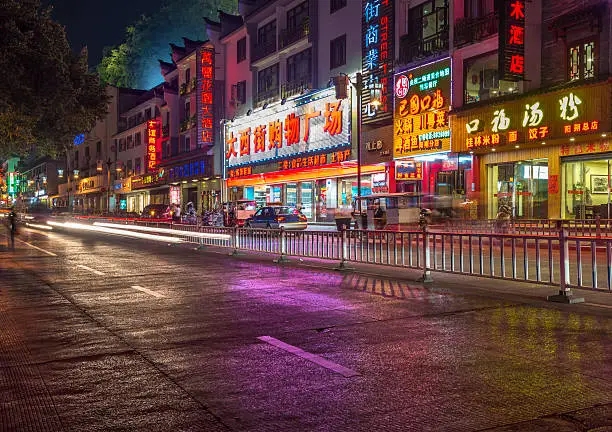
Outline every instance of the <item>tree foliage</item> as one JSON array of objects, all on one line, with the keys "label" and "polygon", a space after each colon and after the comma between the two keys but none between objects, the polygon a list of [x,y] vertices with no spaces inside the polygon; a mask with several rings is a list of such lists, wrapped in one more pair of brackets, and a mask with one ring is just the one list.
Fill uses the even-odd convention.
[{"label": "tree foliage", "polygon": [[169,61],[169,43],[182,44],[182,36],[195,40],[204,40],[206,37],[204,17],[214,20],[218,20],[218,10],[222,10],[228,13],[237,13],[237,0],[175,0],[167,3],[156,13],[149,16],[144,15],[135,23],[127,28],[125,42],[116,47],[106,48],[102,60],[97,69],[102,81],[114,85],[133,88],[150,88],[162,81],[157,60],[162,59]]},{"label": "tree foliage", "polygon": [[70,48],[63,27],[51,19],[50,10],[42,8],[39,0],[1,0],[0,5],[0,69],[4,72],[0,85],[0,158],[13,154],[23,154],[35,150],[41,154],[56,154],[78,133],[92,128],[97,120],[105,115],[107,100],[104,89],[96,75],[88,72],[86,50],[77,55]]}]

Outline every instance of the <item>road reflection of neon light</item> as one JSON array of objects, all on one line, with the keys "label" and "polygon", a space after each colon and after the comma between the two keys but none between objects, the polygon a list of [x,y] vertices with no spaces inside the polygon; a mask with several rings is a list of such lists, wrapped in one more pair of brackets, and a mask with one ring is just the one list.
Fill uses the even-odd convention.
[{"label": "road reflection of neon light", "polygon": [[163,228],[149,227],[134,225],[124,225],[101,222],[95,222],[94,225],[104,227],[124,229],[135,231],[153,232],[158,233],[179,235],[209,239],[224,240],[230,240],[231,236],[228,234],[215,234],[194,232]]},{"label": "road reflection of neon light", "polygon": [[115,229],[97,226],[67,222],[62,223],[53,221],[48,221],[47,224],[63,228],[86,231],[97,232],[120,235],[136,238],[171,243],[181,243],[183,240],[173,237],[155,235],[136,232],[128,230]]},{"label": "road reflection of neon light", "polygon": [[51,230],[53,229],[52,226],[46,225],[34,224],[30,223],[26,223],[25,225],[32,228],[47,230]]}]

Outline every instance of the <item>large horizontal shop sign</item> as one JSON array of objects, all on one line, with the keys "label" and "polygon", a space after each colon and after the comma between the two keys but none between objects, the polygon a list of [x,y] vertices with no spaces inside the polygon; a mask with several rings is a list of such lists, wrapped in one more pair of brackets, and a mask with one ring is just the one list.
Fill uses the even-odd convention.
[{"label": "large horizontal shop sign", "polygon": [[167,169],[168,175],[168,179],[170,182],[174,181],[183,180],[195,177],[206,177],[212,175],[212,161],[210,157],[206,157],[200,159],[188,161],[175,165],[169,166]]},{"label": "large horizontal shop sign", "polygon": [[259,111],[226,124],[225,139],[225,153],[227,166],[231,168],[287,160],[298,156],[305,157],[331,150],[350,146],[350,122],[351,108],[349,100],[337,100],[333,89],[328,89]]},{"label": "large horizontal shop sign", "polygon": [[451,78],[450,59],[446,59],[395,75],[394,144],[394,157],[399,158],[422,154],[433,153],[450,150],[450,128],[448,114],[450,107],[450,88]]},{"label": "large horizontal shop sign", "polygon": [[485,108],[473,110],[468,113],[451,116],[453,143],[453,151],[468,151],[491,147],[514,146],[527,143],[539,143],[562,138],[570,138],[583,135],[596,134],[600,135],[610,131],[611,125],[610,109],[612,84],[604,83],[557,91],[550,93],[530,96],[509,102],[491,105]]},{"label": "large horizontal shop sign", "polygon": [[282,171],[294,169],[310,168],[321,167],[351,160],[351,149],[345,149],[332,152],[314,155],[304,156],[300,156],[283,160],[271,165],[247,166],[227,169],[227,178],[245,177],[256,174],[261,174],[273,171]]},{"label": "large horizontal shop sign", "polygon": [[151,187],[157,186],[166,183],[166,176],[165,169],[162,168],[151,174],[140,175],[131,177],[131,189],[133,190]]}]

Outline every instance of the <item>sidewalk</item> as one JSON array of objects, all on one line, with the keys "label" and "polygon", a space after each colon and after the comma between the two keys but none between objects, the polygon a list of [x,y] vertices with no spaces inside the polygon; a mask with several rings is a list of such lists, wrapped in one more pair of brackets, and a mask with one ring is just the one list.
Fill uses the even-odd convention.
[{"label": "sidewalk", "polygon": [[[558,287],[550,285],[514,281],[432,271],[433,283],[424,284],[433,292],[457,295],[474,295],[489,298],[504,299],[526,303],[540,303],[559,308],[583,308],[591,313],[612,314],[612,292],[605,290],[576,289],[572,290],[574,297],[584,298],[584,303],[569,305],[546,301],[547,296],[558,294]],[[341,270],[350,273],[365,276],[377,276],[385,279],[416,283],[422,275],[422,270],[350,262],[346,264],[349,270]],[[340,262],[317,259],[294,257],[288,257],[286,262],[280,265],[298,268],[315,268],[319,270],[342,271],[338,269]],[[277,255],[245,251],[241,251],[233,258],[253,262],[267,263],[277,259]],[[206,247],[198,252],[203,253],[227,254],[229,250],[211,247]]]}]

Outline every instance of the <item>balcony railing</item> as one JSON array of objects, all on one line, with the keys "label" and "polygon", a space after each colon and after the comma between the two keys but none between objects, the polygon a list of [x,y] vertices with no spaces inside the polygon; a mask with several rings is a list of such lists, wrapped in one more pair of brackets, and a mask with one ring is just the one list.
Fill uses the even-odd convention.
[{"label": "balcony railing", "polygon": [[278,40],[279,49],[289,46],[308,36],[310,32],[309,19],[307,18],[294,28],[282,29],[279,35]]},{"label": "balcony railing", "polygon": [[278,87],[270,89],[264,91],[258,92],[256,98],[256,106],[260,106],[273,101],[277,100],[279,96],[279,91]]},{"label": "balcony railing", "polygon": [[256,61],[265,57],[275,52],[277,48],[276,40],[271,40],[270,42],[263,44],[254,45],[252,49],[252,61]]},{"label": "balcony railing", "polygon": [[460,46],[476,42],[498,33],[498,18],[495,13],[491,13],[482,17],[478,17],[474,18],[468,17],[461,18],[456,21],[454,28],[454,38],[455,46]]},{"label": "balcony railing", "polygon": [[311,88],[311,84],[309,79],[305,79],[299,80],[300,79],[283,84],[281,87],[281,99],[286,99],[290,97],[299,95]]},{"label": "balcony railing", "polygon": [[449,36],[447,31],[443,31],[425,39],[416,40],[409,35],[405,35],[400,38],[400,49],[399,60],[400,64],[408,64],[416,60],[428,57],[440,52],[447,51],[449,47]]}]

